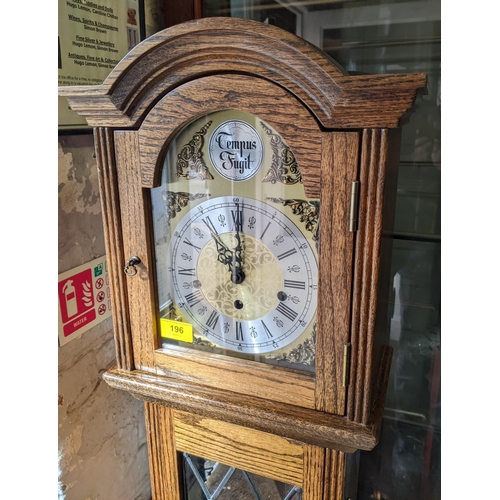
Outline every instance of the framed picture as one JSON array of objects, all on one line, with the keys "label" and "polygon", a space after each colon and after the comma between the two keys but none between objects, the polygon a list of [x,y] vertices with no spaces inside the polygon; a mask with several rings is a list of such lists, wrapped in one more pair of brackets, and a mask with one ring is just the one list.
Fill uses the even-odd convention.
[{"label": "framed picture", "polygon": [[[59,0],[58,13],[58,86],[83,85],[100,85],[116,65],[132,48],[145,38],[144,7],[144,0],[89,0]],[[88,127],[85,119],[69,108],[66,98],[58,97],[58,120],[59,130],[83,129]]]}]

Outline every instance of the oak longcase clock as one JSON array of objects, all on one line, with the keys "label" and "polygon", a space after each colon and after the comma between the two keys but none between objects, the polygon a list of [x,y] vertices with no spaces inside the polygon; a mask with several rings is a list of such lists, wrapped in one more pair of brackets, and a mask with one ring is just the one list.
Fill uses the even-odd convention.
[{"label": "oak longcase clock", "polygon": [[347,458],[358,449],[371,450],[377,442],[391,356],[384,319],[378,310],[388,292],[386,263],[389,255],[401,126],[419,92],[425,89],[425,74],[351,76],[315,47],[275,27],[241,19],[211,18],[178,25],[158,33],[133,49],[100,86],[60,88],[72,107],[94,127],[108,257],[111,269],[117,366],[103,376],[109,384],[144,399],[154,498],[188,498],[182,481],[180,453],[197,455],[299,487],[305,500],[343,498]]}]

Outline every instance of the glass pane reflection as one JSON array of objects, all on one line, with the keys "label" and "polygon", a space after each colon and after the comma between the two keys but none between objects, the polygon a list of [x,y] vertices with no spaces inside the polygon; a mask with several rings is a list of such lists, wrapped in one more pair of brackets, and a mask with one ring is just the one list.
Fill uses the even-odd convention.
[{"label": "glass pane reflection", "polygon": [[[250,113],[228,109],[207,114],[197,118],[180,131],[166,153],[160,185],[150,190],[154,232],[159,306],[159,341],[164,349],[177,346],[310,372],[314,372],[317,290],[317,232],[319,216],[319,201],[306,197],[299,166],[292,149],[272,126]],[[293,255],[293,265],[285,259]]]},{"label": "glass pane reflection", "polygon": [[392,297],[387,314],[394,354],[380,441],[373,451],[359,453],[359,474],[357,492],[349,492],[351,499],[404,500],[434,500],[440,498],[440,272],[441,247],[440,242],[441,102],[441,0],[348,0],[342,1],[306,0],[289,3],[275,0],[204,0],[204,16],[229,16],[247,18],[275,25],[304,38],[325,51],[352,75],[425,72],[428,76],[428,94],[418,97],[410,122],[403,126],[392,262]]},{"label": "glass pane reflection", "polygon": [[337,27],[323,30],[324,49],[352,74],[425,72],[428,76],[428,94],[417,98],[414,113],[402,130],[402,137],[392,260],[391,301],[387,312],[391,346],[395,348],[379,445],[372,452],[360,452],[357,498],[387,500],[403,498],[409,500],[440,499],[440,194],[440,116],[441,106],[440,83],[440,2],[430,0],[417,19],[412,19],[396,1],[372,1],[344,3],[342,11],[348,21]]},{"label": "glass pane reflection", "polygon": [[302,500],[302,493],[300,488],[277,481],[192,455],[183,452],[184,500],[191,500]]}]

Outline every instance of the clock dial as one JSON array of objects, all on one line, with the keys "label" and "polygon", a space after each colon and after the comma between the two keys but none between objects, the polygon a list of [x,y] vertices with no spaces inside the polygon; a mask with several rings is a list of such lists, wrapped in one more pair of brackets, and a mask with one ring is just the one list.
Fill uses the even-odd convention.
[{"label": "clock dial", "polygon": [[227,349],[247,353],[265,353],[284,347],[299,337],[309,325],[316,311],[317,265],[311,245],[293,222],[276,208],[258,200],[226,196],[203,202],[189,211],[180,222],[170,245],[168,263],[171,270],[174,300],[185,315],[206,338]]},{"label": "clock dial", "polygon": [[[196,120],[179,133],[166,153],[161,186],[151,190],[161,326],[164,320],[170,321],[168,331],[161,330],[160,345],[176,344],[223,354],[310,371],[314,369],[314,351],[317,293],[317,238],[319,202],[305,197],[300,170],[292,150],[273,127],[259,118],[236,110],[213,112]],[[186,324],[193,335],[171,336],[172,331],[185,331]]]}]

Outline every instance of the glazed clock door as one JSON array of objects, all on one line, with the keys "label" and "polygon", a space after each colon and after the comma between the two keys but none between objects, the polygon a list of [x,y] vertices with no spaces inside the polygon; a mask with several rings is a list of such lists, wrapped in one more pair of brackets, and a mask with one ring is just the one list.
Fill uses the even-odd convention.
[{"label": "glazed clock door", "polygon": [[194,121],[180,133],[168,151],[163,170],[162,184],[152,192],[154,231],[160,312],[160,344],[165,347],[176,345],[314,372],[314,354],[308,346],[314,343],[318,283],[317,240],[319,201],[308,199],[305,195],[299,168],[292,151],[275,130],[257,117],[233,110],[215,112]]},{"label": "glazed clock door", "polygon": [[[320,298],[321,280],[326,291],[336,276],[350,276],[352,263],[352,236],[349,232],[349,206],[352,182],[357,172],[357,156],[332,158],[335,134],[323,132],[305,107],[287,92],[264,80],[234,74],[230,91],[224,75],[207,77],[185,84],[159,101],[143,122],[136,138],[140,172],[134,166],[134,156],[123,159],[140,179],[141,189],[135,187],[137,203],[125,201],[124,222],[136,225],[123,233],[131,235],[124,245],[132,255],[137,253],[141,233],[148,248],[141,256],[143,273],[129,288],[130,321],[140,333],[142,354],[137,366],[181,381],[308,408],[343,414],[346,390],[342,382],[343,346],[349,339],[350,280],[336,280],[336,293]],[[335,172],[335,208],[321,221],[321,190],[332,196]],[[344,217],[339,235],[334,235],[334,218]],[[336,394],[336,405],[325,404],[325,394]],[[357,151],[358,132],[352,132],[353,151]],[[322,339],[318,334],[319,321],[326,323]],[[336,306],[336,327],[328,310]],[[323,264],[320,246],[320,233],[324,239]],[[322,169],[327,171],[321,186],[319,180]],[[322,267],[328,275],[321,279]]]}]

